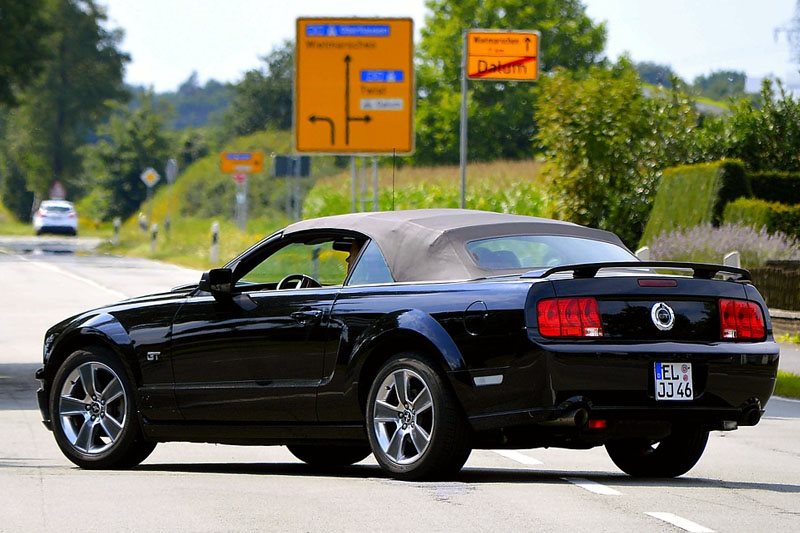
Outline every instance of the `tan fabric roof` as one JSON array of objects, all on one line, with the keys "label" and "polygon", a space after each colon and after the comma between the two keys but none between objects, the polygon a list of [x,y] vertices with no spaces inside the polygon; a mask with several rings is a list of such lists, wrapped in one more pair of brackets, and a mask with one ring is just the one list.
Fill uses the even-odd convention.
[{"label": "tan fabric roof", "polygon": [[300,221],[287,227],[284,234],[316,229],[338,229],[355,231],[368,237],[378,244],[396,281],[432,281],[469,279],[502,273],[479,268],[466,251],[465,242],[494,236],[511,235],[565,235],[581,237],[608,242],[624,247],[619,238],[611,233],[566,222],[534,217],[472,210],[450,209],[425,209],[347,214]]}]

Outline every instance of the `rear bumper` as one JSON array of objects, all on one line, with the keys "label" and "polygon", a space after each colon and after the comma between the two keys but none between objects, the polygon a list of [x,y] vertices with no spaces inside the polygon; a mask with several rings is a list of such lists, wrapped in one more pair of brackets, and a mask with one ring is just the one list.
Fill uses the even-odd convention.
[{"label": "rear bumper", "polygon": [[[574,409],[586,409],[590,418],[618,421],[629,420],[699,423],[713,429],[726,427],[726,422],[734,422],[738,425],[755,425],[774,390],[779,358],[778,344],[770,341],[758,343],[721,343],[702,345],[672,342],[624,345],[582,344],[537,345],[505,367],[476,369],[451,373],[452,381],[473,428],[478,431],[528,425],[546,424]],[[693,371],[694,399],[690,401],[656,401],[654,386],[655,362],[672,362],[691,363]]]}]

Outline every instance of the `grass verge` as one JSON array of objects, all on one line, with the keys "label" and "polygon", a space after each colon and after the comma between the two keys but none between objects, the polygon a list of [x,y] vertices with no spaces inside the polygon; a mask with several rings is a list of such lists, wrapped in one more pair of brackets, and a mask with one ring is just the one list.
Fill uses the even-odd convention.
[{"label": "grass verge", "polygon": [[790,398],[800,399],[800,376],[784,371],[779,371],[778,374],[777,381],[774,393],[775,395]]}]

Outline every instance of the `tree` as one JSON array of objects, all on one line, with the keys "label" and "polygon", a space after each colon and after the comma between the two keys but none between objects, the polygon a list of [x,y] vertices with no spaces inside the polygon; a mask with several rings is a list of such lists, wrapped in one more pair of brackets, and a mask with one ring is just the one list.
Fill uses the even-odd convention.
[{"label": "tree", "polygon": [[17,103],[15,91],[22,89],[32,82],[41,71],[43,62],[49,57],[46,41],[52,29],[46,20],[43,12],[44,0],[30,0],[23,2],[16,0],[0,0],[0,37],[0,73],[0,104],[14,105]]},{"label": "tree", "polygon": [[638,62],[633,64],[643,82],[668,88],[672,88],[674,79],[678,77],[669,65],[663,65],[652,62]]},{"label": "tree", "polygon": [[53,56],[42,64],[42,72],[27,90],[20,93],[18,111],[10,121],[6,141],[12,140],[19,148],[13,157],[25,174],[28,188],[40,197],[44,196],[55,179],[61,181],[74,193],[81,162],[76,149],[86,141],[95,126],[107,116],[106,99],[121,100],[127,97],[122,85],[123,66],[129,57],[116,48],[123,34],[118,30],[106,30],[106,14],[92,0],[46,0],[44,15],[54,31],[45,41]]},{"label": "tree", "polygon": [[86,145],[80,150],[84,157],[83,174],[94,187],[91,200],[95,212],[90,214],[94,219],[107,220],[115,216],[127,217],[136,211],[147,195],[147,188],[139,177],[146,168],[162,169],[173,153],[172,144],[165,131],[163,112],[155,107],[155,96],[151,93],[141,99],[141,106],[134,110],[119,104],[113,105],[113,114],[108,122],[98,128],[99,141],[92,145]]},{"label": "tree", "polygon": [[[582,69],[599,60],[605,41],[605,25],[592,23],[579,0],[427,0],[429,12],[418,51],[417,85],[418,89],[417,140],[415,160],[421,163],[454,162],[458,160],[458,134],[460,91],[460,70],[463,30],[473,28],[506,28],[535,29],[541,31],[540,72],[559,67]],[[470,158],[476,160],[529,157],[531,153],[531,141],[536,131],[532,110],[535,100],[533,83],[470,82],[469,97]]]},{"label": "tree", "polygon": [[745,91],[746,73],[738,71],[716,71],[711,73],[707,76],[703,75],[696,77],[693,84],[693,88],[700,94],[706,97],[716,100],[720,100],[745,96]]},{"label": "tree", "polygon": [[246,135],[272,127],[279,129],[290,129],[292,125],[293,101],[294,45],[292,41],[286,41],[261,60],[266,64],[263,68],[248,71],[243,80],[236,85],[230,109],[225,118],[226,129],[230,137]]},{"label": "tree", "polygon": [[535,115],[540,128],[537,140],[546,150],[552,189],[559,206],[560,214],[571,221],[614,231],[631,247],[637,244],[643,230],[661,172],[665,167],[687,161],[691,152],[692,133],[697,123],[697,115],[688,98],[676,90],[645,95],[642,85],[632,65],[624,58],[611,68],[594,66],[584,75],[561,70],[542,81]]}]

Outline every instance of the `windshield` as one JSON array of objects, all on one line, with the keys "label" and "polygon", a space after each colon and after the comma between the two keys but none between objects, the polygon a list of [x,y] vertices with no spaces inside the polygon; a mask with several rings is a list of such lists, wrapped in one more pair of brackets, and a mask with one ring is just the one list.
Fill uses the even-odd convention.
[{"label": "windshield", "polygon": [[471,257],[480,268],[491,270],[503,270],[530,269],[562,266],[560,265],[614,261],[639,261],[634,255],[619,246],[606,242],[574,237],[530,235],[508,236],[478,240],[467,243],[466,247]]}]

